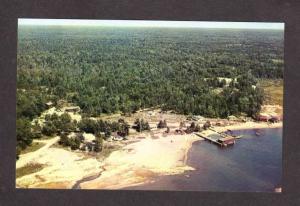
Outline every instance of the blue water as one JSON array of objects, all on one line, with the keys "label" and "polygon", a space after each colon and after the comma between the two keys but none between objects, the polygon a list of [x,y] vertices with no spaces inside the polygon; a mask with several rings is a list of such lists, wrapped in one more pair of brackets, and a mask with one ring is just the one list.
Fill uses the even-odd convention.
[{"label": "blue water", "polygon": [[189,152],[189,156],[187,164],[195,168],[197,170],[185,172],[183,175],[162,176],[156,178],[154,183],[147,184],[134,187],[126,188],[127,189],[158,190],[171,190],[206,191],[228,191],[251,192],[274,192],[274,189],[281,186],[282,168],[282,128],[274,129],[244,130],[237,131],[233,131],[233,135],[243,135],[243,138],[237,140],[234,146],[225,148],[221,148],[206,141],[196,141]]}]

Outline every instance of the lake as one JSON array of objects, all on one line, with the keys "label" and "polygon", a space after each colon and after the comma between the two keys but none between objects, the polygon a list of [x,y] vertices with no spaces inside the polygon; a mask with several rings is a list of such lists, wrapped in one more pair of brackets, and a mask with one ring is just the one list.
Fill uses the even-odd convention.
[{"label": "lake", "polygon": [[189,152],[187,164],[195,168],[195,170],[186,172],[180,175],[162,176],[156,178],[155,182],[138,186],[126,188],[127,189],[156,190],[173,190],[196,191],[209,191],[232,192],[236,191],[241,192],[274,192],[275,187],[281,187],[282,169],[282,128],[274,128],[272,129],[265,129],[245,130],[233,131],[233,135],[244,135],[241,139],[237,140],[235,145],[227,148],[221,148],[206,141],[200,141],[194,142],[192,147]]}]

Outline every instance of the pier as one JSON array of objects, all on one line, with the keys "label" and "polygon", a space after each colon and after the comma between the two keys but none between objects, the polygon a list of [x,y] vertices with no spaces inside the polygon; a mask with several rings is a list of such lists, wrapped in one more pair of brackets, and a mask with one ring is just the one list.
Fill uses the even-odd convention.
[{"label": "pier", "polygon": [[200,133],[194,133],[198,136],[204,139],[221,147],[224,147],[235,144],[235,140],[236,138],[230,135],[224,133],[218,132],[215,130],[211,128],[208,129],[218,134],[220,137],[219,139],[215,139],[208,136],[203,135]]},{"label": "pier", "polygon": [[195,133],[196,135],[204,139],[209,141],[210,142],[219,145],[217,146],[222,146],[222,144],[216,140],[211,138],[207,136],[202,135],[199,133]]}]

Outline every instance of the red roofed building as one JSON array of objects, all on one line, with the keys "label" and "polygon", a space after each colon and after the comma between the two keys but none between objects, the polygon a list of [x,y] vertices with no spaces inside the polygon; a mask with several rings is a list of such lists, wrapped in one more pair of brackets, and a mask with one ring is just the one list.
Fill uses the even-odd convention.
[{"label": "red roofed building", "polygon": [[262,121],[266,122],[271,118],[267,115],[260,114],[262,115],[259,115],[257,119],[258,121]]}]

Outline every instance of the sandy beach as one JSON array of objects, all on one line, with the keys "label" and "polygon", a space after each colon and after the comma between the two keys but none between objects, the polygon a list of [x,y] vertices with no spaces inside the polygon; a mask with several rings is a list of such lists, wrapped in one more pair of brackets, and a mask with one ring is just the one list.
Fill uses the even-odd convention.
[{"label": "sandy beach", "polygon": [[214,129],[219,132],[224,132],[228,130],[235,130],[252,129],[256,129],[273,128],[279,128],[283,126],[282,122],[275,123],[261,122],[245,122],[241,123],[236,123],[232,125],[224,126],[215,126]]},{"label": "sandy beach", "polygon": [[93,180],[81,184],[80,187],[84,189],[90,189],[94,188],[101,189],[119,189],[125,187],[141,184],[152,181],[152,177],[159,175],[165,175],[180,174],[188,170],[193,170],[193,168],[186,165],[187,154],[193,142],[202,139],[191,133],[190,135],[173,135],[156,139],[147,138],[135,143],[128,145],[121,150],[113,152],[105,161],[104,164],[105,171],[102,172],[101,176]]},{"label": "sandy beach", "polygon": [[187,170],[192,170],[194,169],[186,165],[187,154],[193,142],[202,139],[192,133],[188,135],[172,135],[155,139],[148,137],[141,139],[134,143],[129,144],[121,149],[111,153],[103,162],[94,157],[88,156],[79,152],[69,151],[61,148],[51,147],[59,138],[55,138],[48,140],[46,146],[34,152],[22,155],[17,162],[17,169],[28,164],[37,163],[45,166],[41,171],[20,177],[16,181],[17,187],[42,188],[72,188],[79,180],[92,176],[101,176],[93,180],[81,183],[79,186],[84,189],[117,189],[144,183],[150,181],[152,176],[163,175],[180,174]]}]

